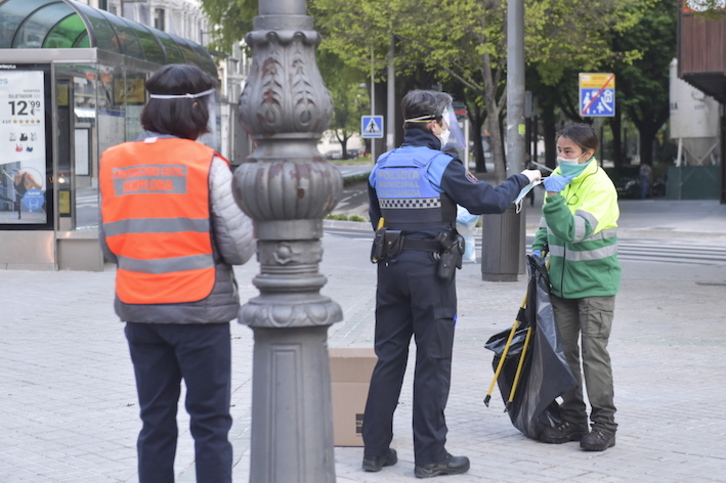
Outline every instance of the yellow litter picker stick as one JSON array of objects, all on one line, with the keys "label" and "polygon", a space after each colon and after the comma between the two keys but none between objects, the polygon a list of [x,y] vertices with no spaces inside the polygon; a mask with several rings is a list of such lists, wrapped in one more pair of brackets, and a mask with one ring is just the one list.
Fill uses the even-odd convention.
[{"label": "yellow litter picker stick", "polygon": [[510,409],[513,402],[523,366],[532,331],[532,327],[530,325],[527,329],[524,345],[521,352],[520,357],[511,390],[508,402],[506,404],[504,412],[506,412]]},{"label": "yellow litter picker stick", "polygon": [[[494,387],[503,367],[505,359],[507,355],[516,331],[519,325],[519,321],[515,319],[514,323],[509,335],[498,364],[484,401],[485,405],[488,407]],[[524,308],[527,300],[526,293],[520,308]]]}]

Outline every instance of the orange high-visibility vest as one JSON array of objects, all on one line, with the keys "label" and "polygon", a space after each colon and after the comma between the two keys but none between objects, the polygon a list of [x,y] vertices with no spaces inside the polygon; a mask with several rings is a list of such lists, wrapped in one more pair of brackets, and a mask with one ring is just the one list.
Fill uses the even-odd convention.
[{"label": "orange high-visibility vest", "polygon": [[194,141],[177,138],[150,138],[143,141],[123,143],[106,150],[101,157],[99,178],[100,182],[102,223],[108,247],[117,257],[116,293],[120,301],[129,304],[159,304],[201,301],[211,293],[215,282],[215,267],[212,244],[209,199],[209,174],[213,158],[217,153],[212,149]]}]

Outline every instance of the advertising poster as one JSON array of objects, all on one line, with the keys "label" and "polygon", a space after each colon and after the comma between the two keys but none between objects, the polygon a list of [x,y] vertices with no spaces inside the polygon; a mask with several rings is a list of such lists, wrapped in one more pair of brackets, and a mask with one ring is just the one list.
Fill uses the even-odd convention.
[{"label": "advertising poster", "polygon": [[45,194],[46,188],[46,160],[44,75],[43,71],[10,71],[0,70],[0,224],[42,224],[47,222]]}]

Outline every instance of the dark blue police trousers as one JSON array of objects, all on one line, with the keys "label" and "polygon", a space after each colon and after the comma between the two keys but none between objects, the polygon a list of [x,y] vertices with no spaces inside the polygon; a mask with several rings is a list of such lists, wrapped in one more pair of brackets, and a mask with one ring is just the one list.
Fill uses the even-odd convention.
[{"label": "dark blue police trousers", "polygon": [[447,429],[444,414],[450,387],[452,353],[457,302],[456,297],[455,278],[448,282],[439,279],[436,274],[437,263],[428,252],[417,251],[405,251],[392,263],[379,263],[376,308],[375,349],[378,360],[373,373],[366,406],[362,430],[366,456],[381,456],[386,454],[393,436],[393,414],[398,403],[408,358],[411,336],[416,341],[416,358],[413,395],[413,432],[415,465],[424,465],[442,461],[446,456],[445,448]]},{"label": "dark blue police trousers", "polygon": [[135,374],[142,426],[137,442],[139,483],[174,483],[174,464],[178,432],[176,417],[182,378],[186,386],[186,409],[190,416],[190,430],[195,443],[196,480],[200,483],[231,483],[233,453],[227,436],[233,422],[230,413],[231,369],[231,348],[229,323],[198,324],[156,324],[127,322],[125,330]]}]

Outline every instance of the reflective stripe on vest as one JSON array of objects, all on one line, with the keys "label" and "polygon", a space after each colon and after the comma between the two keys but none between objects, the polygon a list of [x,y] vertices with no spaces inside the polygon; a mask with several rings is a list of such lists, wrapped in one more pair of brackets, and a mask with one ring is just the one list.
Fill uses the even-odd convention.
[{"label": "reflective stripe on vest", "polygon": [[155,304],[192,302],[204,299],[211,293],[215,282],[215,263],[212,244],[209,202],[209,173],[215,152],[211,149],[193,141],[176,138],[162,138],[150,141],[126,143],[110,148],[103,154],[100,166],[101,206],[103,226],[107,244],[118,260],[116,294],[122,302],[130,304]]},{"label": "reflective stripe on vest", "polygon": [[[617,243],[603,246],[590,250],[575,250],[571,249],[567,250],[562,246],[558,245],[549,245],[549,252],[551,256],[563,257],[569,261],[580,261],[597,260],[606,258],[617,255],[618,251]],[[604,242],[611,238],[616,240],[617,234],[617,228],[610,228],[594,234],[584,239],[583,242],[599,240]]]},{"label": "reflective stripe on vest", "polygon": [[208,219],[190,219],[184,218],[162,219],[156,219],[148,218],[146,219],[138,219],[122,220],[114,222],[104,223],[104,229],[106,236],[112,236],[129,233],[173,233],[189,231],[205,233],[210,231],[210,223]]}]

